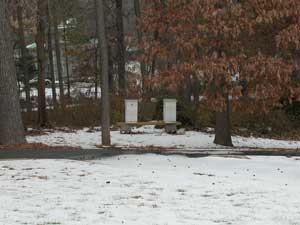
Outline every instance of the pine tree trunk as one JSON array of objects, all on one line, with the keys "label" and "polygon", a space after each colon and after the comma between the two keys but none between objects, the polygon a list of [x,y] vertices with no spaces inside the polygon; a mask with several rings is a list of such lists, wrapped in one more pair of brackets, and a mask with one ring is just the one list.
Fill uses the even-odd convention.
[{"label": "pine tree trunk", "polygon": [[97,46],[99,45],[95,45],[95,59],[94,63],[95,77],[95,100],[99,99],[98,98],[98,82],[99,78],[98,67],[98,48]]},{"label": "pine tree trunk", "polygon": [[118,68],[119,88],[122,95],[122,96],[126,96],[127,87],[126,89],[126,79],[125,60],[125,51],[124,36],[123,17],[123,5],[122,0],[116,0],[116,16],[117,36],[117,42],[118,54],[117,58]]},{"label": "pine tree trunk", "polygon": [[[148,88],[146,86],[146,76],[148,75],[146,65],[144,60],[142,59],[141,58],[140,63],[142,79],[141,91],[142,93],[142,101],[143,99],[142,105],[145,103],[146,99],[147,90]],[[141,17],[141,11],[140,0],[134,0],[134,5],[136,20],[136,26],[138,43],[141,47],[142,43],[142,37],[143,39],[142,32],[139,30],[138,23]]]},{"label": "pine tree trunk", "polygon": [[24,133],[24,129],[21,116],[20,104],[19,100],[17,82],[15,65],[14,58],[11,28],[9,24],[8,5],[8,0],[0,0],[0,144],[22,144],[26,142]]},{"label": "pine tree trunk", "polygon": [[[138,21],[141,17],[141,11],[140,0],[134,0],[134,6],[136,19],[137,21],[136,26],[137,24],[137,36],[139,45],[143,44],[142,43],[142,34],[139,30],[138,25]],[[141,73],[143,77],[143,80],[145,80],[145,77],[143,76],[147,75],[146,65],[145,64],[144,60],[141,60],[140,64],[141,66]]]},{"label": "pine tree trunk", "polygon": [[70,78],[69,65],[68,48],[67,44],[66,27],[66,23],[64,19],[63,26],[63,31],[64,35],[63,33],[64,41],[64,48],[66,67],[67,83],[67,90],[68,98],[70,98]]},{"label": "pine tree trunk", "polygon": [[37,48],[38,73],[38,122],[40,127],[44,127],[48,126],[48,122],[46,108],[45,86],[45,62],[46,58],[45,49],[45,40],[46,20],[45,15],[47,7],[46,1],[44,0],[38,0],[37,17],[38,15],[37,22],[37,34],[36,38]]},{"label": "pine tree trunk", "polygon": [[226,95],[226,108],[224,111],[220,112],[216,112],[216,121],[215,138],[214,143],[219,145],[228,146],[233,146],[231,136],[230,116],[230,103],[228,95]]},{"label": "pine tree trunk", "polygon": [[55,43],[55,47],[57,70],[59,85],[60,94],[60,98],[61,106],[64,111],[65,108],[65,101],[64,92],[63,73],[62,62],[61,55],[61,51],[59,34],[58,27],[58,21],[57,8],[51,4],[53,11],[53,32]]},{"label": "pine tree trunk", "polygon": [[[151,69],[151,75],[153,76],[155,75],[156,67],[156,54],[154,54],[152,58]],[[158,41],[159,37],[159,35],[158,31],[155,31],[154,34],[154,40],[157,41]]]},{"label": "pine tree trunk", "polygon": [[27,59],[28,58],[25,40],[24,28],[23,19],[23,9],[19,1],[18,3],[17,10],[18,30],[19,35],[20,39],[21,50],[22,58],[22,70],[24,74],[24,82],[26,101],[26,108],[27,112],[31,112],[31,102],[30,93],[29,74],[29,69]]},{"label": "pine tree trunk", "polygon": [[100,45],[101,57],[101,62],[102,60],[101,67],[102,71],[101,78],[101,108],[102,134],[102,144],[105,145],[109,145],[111,144],[110,135],[110,110],[109,87],[109,82],[108,59],[108,49],[106,33],[105,14],[104,4],[104,0],[96,0],[97,6],[96,5],[97,10],[98,20],[97,34]]},{"label": "pine tree trunk", "polygon": [[[98,98],[98,92],[99,76],[99,74],[100,76],[98,67],[99,61],[99,57],[100,43],[99,41],[94,43],[96,44],[94,45],[95,49],[95,59],[94,63],[95,77],[95,100],[99,99]],[[98,32],[97,30],[99,26],[98,21],[99,23],[98,18],[97,1],[98,0],[94,0],[95,13],[96,27],[96,34],[99,38]]]},{"label": "pine tree trunk", "polygon": [[117,84],[113,78],[114,70],[114,61],[113,57],[112,50],[111,46],[108,45],[108,61],[109,67],[108,65],[109,77],[109,85],[110,93],[114,95],[116,94],[116,90],[118,85]]},{"label": "pine tree trunk", "polygon": [[49,70],[52,82],[52,86],[51,84],[52,90],[52,98],[54,109],[57,109],[58,103],[57,104],[56,86],[55,82],[54,65],[53,49],[52,40],[52,25],[51,14],[50,1],[52,0],[48,0],[48,8],[47,12],[48,26],[48,50],[49,66]]}]

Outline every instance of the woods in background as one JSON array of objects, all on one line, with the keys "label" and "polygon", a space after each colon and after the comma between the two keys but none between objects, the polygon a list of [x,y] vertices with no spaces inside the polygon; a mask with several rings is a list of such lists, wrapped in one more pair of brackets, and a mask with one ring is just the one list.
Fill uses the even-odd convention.
[{"label": "woods in background", "polygon": [[[89,114],[84,116],[100,123],[97,117],[102,118],[103,144],[110,145],[109,133],[111,122],[122,119],[122,107],[124,98],[139,98],[143,104],[142,109],[143,118],[156,119],[156,112],[147,108],[153,98],[173,97],[178,99],[182,110],[179,114],[184,124],[198,129],[205,126],[205,117],[199,118],[204,112],[209,111],[207,118],[211,124],[212,116],[216,132],[215,143],[228,146],[232,145],[231,137],[232,119],[236,115],[265,115],[280,108],[286,109],[284,115],[296,115],[299,109],[300,91],[299,51],[300,45],[300,3],[296,0],[277,1],[249,0],[239,1],[225,0],[169,0],[165,1],[157,0],[132,1],[118,0],[59,0],[19,0],[9,1],[1,0],[2,14],[1,22],[2,38],[10,41],[12,45],[4,44],[0,49],[6,64],[2,59],[0,79],[5,79],[5,84],[9,84],[9,90],[1,86],[0,97],[8,101],[6,96],[17,96],[13,86],[19,82],[22,109],[24,120],[31,125],[35,123],[38,127],[48,127],[60,121],[80,121],[78,115]],[[10,62],[11,58],[7,53],[12,53],[14,46],[17,69],[16,81],[6,75],[14,73],[14,65]],[[12,109],[19,130],[22,137],[19,109]],[[0,114],[9,109],[3,101],[1,108]],[[13,32],[9,35],[5,31],[9,25]],[[299,122],[299,118],[294,117],[290,120]],[[89,87],[84,93],[77,91]],[[14,108],[18,108],[18,103],[13,103]],[[3,121],[1,126],[7,128]],[[88,91],[93,93],[86,96]],[[11,97],[10,102],[16,101]],[[36,100],[35,89],[38,94]],[[240,126],[245,123],[239,122]]]}]

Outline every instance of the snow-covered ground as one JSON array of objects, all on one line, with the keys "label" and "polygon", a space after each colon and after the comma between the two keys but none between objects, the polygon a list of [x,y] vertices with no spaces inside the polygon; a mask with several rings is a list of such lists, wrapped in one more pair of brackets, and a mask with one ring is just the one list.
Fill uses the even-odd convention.
[{"label": "snow-covered ground", "polygon": [[[206,133],[189,131],[182,135],[171,135],[164,133],[164,131],[160,129],[155,129],[151,126],[146,126],[135,130],[138,134],[122,134],[118,131],[111,132],[112,138],[112,144],[119,147],[144,147],[151,146],[169,148],[175,148],[188,150],[201,149],[211,149],[222,148],[213,143],[214,135]],[[84,129],[68,133],[59,131],[51,132],[41,136],[28,136],[27,139],[30,143],[42,143],[54,146],[79,146],[86,149],[94,149],[96,146],[101,144],[101,131],[88,132],[88,129]],[[246,147],[269,148],[281,148],[300,149],[300,141],[290,141],[266,139],[250,137],[248,138],[245,137],[233,136],[233,142],[236,147]]]},{"label": "snow-covered ground", "polygon": [[56,224],[71,225],[88,225],[92,224],[115,225],[125,224],[132,225],[223,225],[227,224],[250,225],[295,225],[300,224],[300,162],[299,158],[267,157],[253,157],[246,159],[214,158],[216,157],[193,159],[176,156],[141,155],[137,156],[131,155],[110,158],[94,161],[43,160],[11,161],[0,161],[0,224],[11,225],[17,224],[44,225]]}]

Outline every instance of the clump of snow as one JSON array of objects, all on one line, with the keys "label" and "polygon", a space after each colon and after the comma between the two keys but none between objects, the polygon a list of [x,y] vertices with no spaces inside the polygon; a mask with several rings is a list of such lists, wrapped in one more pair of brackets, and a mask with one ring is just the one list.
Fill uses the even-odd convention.
[{"label": "clump of snow", "polygon": [[192,225],[247,224],[252,225],[265,224],[292,225],[300,223],[300,194],[299,190],[300,182],[300,161],[292,158],[274,157],[252,157],[248,160],[216,158],[202,158],[194,159],[177,156],[140,155],[136,156],[131,155],[110,158],[96,161],[40,160],[16,161],[0,161],[0,224],[10,225],[17,224],[59,224],[68,225],[95,224],[118,225],[122,224],[135,225],[147,224],[170,225]]},{"label": "clump of snow", "polygon": [[[183,135],[173,135],[167,134],[161,129],[155,129],[154,126],[146,126],[132,130],[137,134],[122,134],[118,131],[111,131],[112,140],[112,144],[119,147],[144,147],[151,146],[169,148],[175,148],[188,150],[199,149],[216,149],[221,147],[213,143],[215,135],[201,132],[188,131]],[[55,146],[80,146],[86,149],[92,149],[101,144],[101,131],[88,132],[89,129],[84,129],[69,133],[58,131],[47,133],[47,135],[35,136],[34,137],[30,136],[27,137],[28,142],[33,143],[42,143]],[[236,147],[241,147],[272,148],[277,148],[296,149],[300,148],[300,141],[290,141],[266,139],[261,138],[247,137],[233,136],[233,142]]]}]

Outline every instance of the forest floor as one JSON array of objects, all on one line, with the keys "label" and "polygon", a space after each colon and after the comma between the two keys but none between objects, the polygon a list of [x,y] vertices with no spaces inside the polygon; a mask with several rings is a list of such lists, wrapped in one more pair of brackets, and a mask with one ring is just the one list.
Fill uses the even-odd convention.
[{"label": "forest floor", "polygon": [[148,154],[144,155],[128,155],[116,156],[99,160],[82,161],[72,160],[22,160],[0,161],[0,224],[11,225],[17,224],[46,225],[54,224],[69,225],[96,224],[117,225],[121,224],[138,225],[144,224],[151,225],[204,225],[243,224],[256,225],[262,224],[275,225],[295,225],[300,224],[300,158],[272,157],[262,157],[226,158],[218,157],[196,158],[190,158],[179,156],[166,156]]}]

